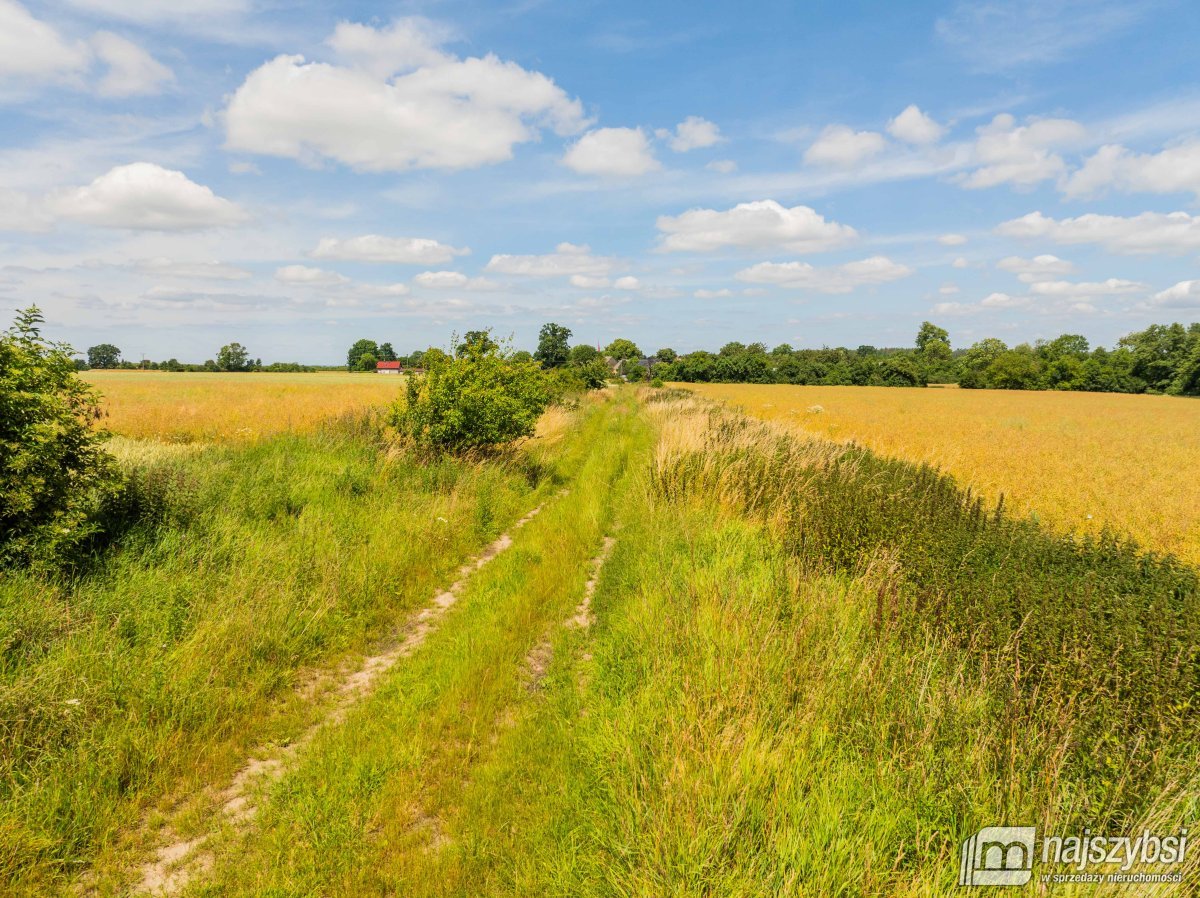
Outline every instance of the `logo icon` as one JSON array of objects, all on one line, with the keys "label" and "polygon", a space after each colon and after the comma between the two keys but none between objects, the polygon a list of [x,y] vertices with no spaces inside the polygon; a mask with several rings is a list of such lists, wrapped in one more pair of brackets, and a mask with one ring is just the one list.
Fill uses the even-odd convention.
[{"label": "logo icon", "polygon": [[1023,886],[1031,880],[1036,832],[1036,827],[986,827],[964,841],[961,848],[959,886]]}]

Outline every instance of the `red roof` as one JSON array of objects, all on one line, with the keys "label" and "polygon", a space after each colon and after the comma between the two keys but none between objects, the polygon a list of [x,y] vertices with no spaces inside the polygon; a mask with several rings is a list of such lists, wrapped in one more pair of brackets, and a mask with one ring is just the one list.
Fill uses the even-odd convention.
[{"label": "red roof", "polygon": [[399,361],[377,361],[377,370],[389,369],[387,370],[396,369],[401,369],[403,364]]}]

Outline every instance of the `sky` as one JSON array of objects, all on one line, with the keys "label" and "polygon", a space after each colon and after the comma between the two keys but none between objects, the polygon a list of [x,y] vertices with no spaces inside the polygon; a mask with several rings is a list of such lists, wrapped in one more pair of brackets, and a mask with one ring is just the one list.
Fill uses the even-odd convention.
[{"label": "sky", "polygon": [[0,0],[0,298],[11,309],[40,305],[49,335],[79,348],[110,341],[130,359],[203,361],[234,340],[263,360],[337,364],[358,337],[391,342],[400,352],[449,343],[453,333],[488,327],[529,349],[547,320],[571,327],[576,343],[631,338],[645,350],[717,348],[730,340],[799,346],[908,346],[926,318],[948,329],[955,347],[994,335],[1011,344],[1075,332],[1103,346],[1151,323],[1200,321],[1200,8],[1193,0],[1005,0],[756,2],[539,0],[320,3],[255,0]]}]

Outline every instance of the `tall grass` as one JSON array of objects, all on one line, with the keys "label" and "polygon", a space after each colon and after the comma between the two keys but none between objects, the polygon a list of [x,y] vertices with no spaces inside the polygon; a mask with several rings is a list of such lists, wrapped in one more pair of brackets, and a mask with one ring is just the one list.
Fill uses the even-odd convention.
[{"label": "tall grass", "polygon": [[405,611],[427,602],[454,569],[536,501],[557,479],[553,461],[536,450],[474,463],[447,458],[418,464],[401,453],[385,454],[368,427],[346,418],[305,434],[280,435],[251,445],[183,449],[159,444],[118,443],[131,485],[108,510],[110,529],[122,533],[115,545],[97,546],[92,566],[57,579],[7,572],[0,582],[0,891],[44,894],[91,863],[122,866],[142,836],[136,823],[146,810],[230,773],[250,746],[269,738],[289,739],[312,709],[291,699],[307,668],[354,654],[398,625]]}]

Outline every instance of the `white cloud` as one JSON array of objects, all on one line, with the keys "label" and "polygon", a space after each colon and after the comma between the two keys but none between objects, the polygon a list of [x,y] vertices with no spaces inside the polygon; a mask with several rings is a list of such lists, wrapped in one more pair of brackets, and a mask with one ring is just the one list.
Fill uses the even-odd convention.
[{"label": "white cloud", "polygon": [[913,275],[913,269],[882,256],[876,256],[858,261],[831,267],[819,268],[803,262],[774,263],[766,262],[756,264],[735,274],[736,279],[749,283],[772,284],[792,288],[816,290],[825,293],[847,293],[860,286],[882,284]]},{"label": "white cloud", "polygon": [[174,81],[174,73],[156,60],[142,48],[125,38],[111,32],[101,31],[92,36],[91,45],[98,58],[108,66],[108,71],[98,83],[96,89],[101,96],[112,97],[122,97],[159,93],[163,86]]},{"label": "white cloud", "polygon": [[173,260],[166,257],[157,257],[138,261],[134,266],[139,270],[153,275],[186,279],[219,280],[243,280],[252,277],[252,273],[245,269],[215,261],[190,262]]},{"label": "white cloud", "polygon": [[1058,220],[1045,216],[1039,211],[1003,223],[996,228],[996,233],[1009,237],[1049,239],[1061,244],[1098,244],[1113,252],[1128,253],[1181,253],[1200,249],[1200,216],[1195,217],[1181,211],[1170,213],[1145,212],[1131,217],[1091,214]]},{"label": "white cloud", "polygon": [[564,243],[557,245],[555,253],[542,255],[514,255],[502,254],[494,255],[488,263],[485,270],[496,273],[532,277],[553,277],[579,275],[598,277],[607,276],[617,264],[613,258],[592,256],[590,247]]},{"label": "white cloud", "polygon": [[1075,269],[1073,263],[1050,254],[1042,254],[1029,259],[1013,256],[1006,257],[995,263],[998,269],[1016,274],[1021,281],[1028,283],[1052,279],[1057,276],[1073,273]]},{"label": "white cloud", "polygon": [[1040,295],[1060,297],[1085,297],[1105,295],[1117,295],[1145,292],[1149,289],[1147,285],[1133,281],[1111,278],[1101,282],[1036,281],[1030,285],[1031,292]]},{"label": "white cloud", "polygon": [[295,264],[278,268],[274,276],[276,280],[282,283],[296,285],[325,286],[339,285],[349,283],[349,279],[338,273],[314,267]]},{"label": "white cloud", "polygon": [[937,303],[931,308],[931,312],[936,315],[947,316],[957,316],[970,314],[977,311],[977,307],[970,304],[952,301],[948,302]]},{"label": "white cloud", "polygon": [[1029,187],[1042,181],[1062,176],[1066,170],[1065,161],[1052,149],[1079,144],[1087,135],[1082,124],[1066,119],[1035,119],[1018,127],[1010,114],[999,114],[988,124],[978,129],[978,137],[974,146],[974,160],[981,166],[959,180],[962,185],[971,189],[986,188],[1008,183],[1021,187]]},{"label": "white cloud", "polygon": [[846,244],[857,238],[857,232],[851,227],[829,221],[806,205],[787,208],[772,200],[765,200],[738,204],[729,210],[693,209],[674,217],[660,215],[655,225],[664,234],[659,245],[663,251],[707,252],[724,247],[778,247],[795,252],[820,252]]},{"label": "white cloud", "polygon": [[610,282],[607,277],[577,274],[571,276],[569,280],[572,286],[585,289],[603,289],[610,286]]},{"label": "white cloud", "polygon": [[496,289],[499,285],[492,281],[481,277],[471,278],[462,273],[454,271],[426,271],[415,276],[412,281],[419,286],[435,289],[462,289],[474,291]]},{"label": "white cloud", "polygon": [[1126,193],[1140,192],[1161,194],[1192,192],[1200,199],[1200,140],[1192,140],[1154,154],[1137,154],[1119,145],[1107,145],[1102,147],[1068,178],[1063,187],[1063,192],[1069,197],[1088,197],[1100,195],[1110,189]]},{"label": "white cloud", "polygon": [[677,125],[673,134],[668,130],[664,129],[657,133],[660,138],[668,140],[669,147],[676,152],[687,152],[694,149],[713,146],[722,140],[718,126],[712,122],[697,116],[690,116]]},{"label": "white cloud", "polygon": [[245,221],[247,216],[237,205],[214,194],[210,188],[191,181],[182,172],[166,169],[151,163],[140,162],[116,167],[95,179],[90,185],[60,192],[51,199],[51,207],[62,217],[97,226],[138,230],[193,230],[232,225]]},{"label": "white cloud", "polygon": [[940,295],[955,295],[960,292],[960,288],[954,284],[945,284],[940,287],[938,291]]},{"label": "white cloud", "polygon": [[446,63],[450,59],[438,47],[452,36],[447,29],[419,16],[394,20],[389,27],[379,29],[366,25],[344,21],[339,23],[326,42],[343,60],[356,67],[361,68],[382,81],[399,72]]},{"label": "white cloud", "polygon": [[718,290],[702,289],[694,290],[693,297],[700,299],[706,299],[727,298],[733,296],[733,292],[727,288],[717,289]]},{"label": "white cloud", "polygon": [[949,233],[941,235],[937,241],[942,245],[947,246],[957,246],[966,244],[969,240],[966,236],[954,233]]},{"label": "white cloud", "polygon": [[809,164],[851,168],[881,152],[886,147],[886,141],[880,133],[868,131],[856,131],[844,125],[830,125],[822,131],[815,142],[809,147],[804,156],[805,162]]},{"label": "white cloud", "polygon": [[984,308],[1020,308],[1029,305],[1030,301],[1028,297],[1016,296],[1001,292],[993,292],[986,297],[980,302],[980,306]]},{"label": "white cloud", "polygon": [[635,176],[658,170],[661,166],[654,156],[648,140],[641,128],[602,128],[588,132],[567,150],[562,160],[563,164],[574,171],[583,174],[610,176]]},{"label": "white cloud", "polygon": [[638,290],[641,286],[639,279],[634,276],[624,276],[615,280],[613,284],[614,289],[623,290]]},{"label": "white cloud", "polygon": [[371,234],[347,239],[328,237],[321,239],[314,251],[310,254],[312,258],[364,262],[429,265],[448,262],[455,257],[468,254],[470,249],[459,249],[429,238],[389,237]]},{"label": "white cloud", "polygon": [[897,116],[888,123],[887,130],[895,138],[911,144],[924,145],[935,143],[943,136],[945,129],[914,104],[907,107]]},{"label": "white cloud", "polygon": [[1171,309],[1200,310],[1200,280],[1195,279],[1182,281],[1154,295],[1150,303],[1154,307]]},{"label": "white cloud", "polygon": [[51,25],[34,17],[25,7],[13,0],[0,0],[0,78],[62,79],[81,74],[90,65],[90,54],[86,45],[81,42],[68,41]]},{"label": "white cloud", "polygon": [[355,64],[344,66],[305,61],[301,55],[280,55],[252,72],[231,98],[224,115],[229,149],[313,161],[324,156],[363,171],[396,171],[414,168],[466,169],[509,160],[516,145],[536,140],[544,127],[564,136],[578,131],[586,124],[579,101],[570,99],[550,78],[494,56],[461,59],[439,51],[434,42],[441,36],[412,25],[410,19],[382,30],[342,24],[329,40],[336,51],[355,60]]},{"label": "white cloud", "polygon": [[954,269],[965,269],[969,267],[969,261],[963,257],[956,257],[951,264]]},{"label": "white cloud", "polygon": [[709,163],[704,167],[708,170],[720,173],[727,174],[735,172],[739,169],[736,161],[726,159],[724,160],[715,160]]}]

